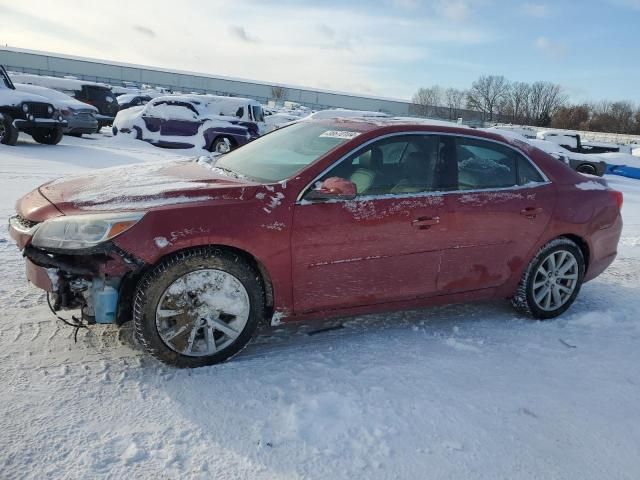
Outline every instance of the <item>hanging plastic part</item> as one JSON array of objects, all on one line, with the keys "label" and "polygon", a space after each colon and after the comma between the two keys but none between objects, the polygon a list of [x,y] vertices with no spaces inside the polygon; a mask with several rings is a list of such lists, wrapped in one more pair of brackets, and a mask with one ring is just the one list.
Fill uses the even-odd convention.
[{"label": "hanging plastic part", "polygon": [[51,311],[56,318],[64,323],[69,326],[75,328],[74,335],[74,343],[77,343],[77,337],[79,329],[83,328],[88,329],[88,325],[86,324],[80,319],[72,315],[73,322],[68,321],[68,320],[63,318],[57,314],[52,305],[50,299],[48,291],[46,296],[47,300],[47,303]]}]

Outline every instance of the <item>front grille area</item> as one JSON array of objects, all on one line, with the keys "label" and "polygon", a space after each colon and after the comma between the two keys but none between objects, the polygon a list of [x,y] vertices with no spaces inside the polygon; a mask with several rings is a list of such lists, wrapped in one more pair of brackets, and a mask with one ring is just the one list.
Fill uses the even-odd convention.
[{"label": "front grille area", "polygon": [[28,113],[32,115],[36,118],[51,118],[52,114],[48,113],[49,104],[36,102],[26,102],[29,108],[29,112]]},{"label": "front grille area", "polygon": [[77,111],[75,115],[77,119],[84,120],[92,120],[96,117],[94,117],[94,113],[91,111]]},{"label": "front grille area", "polygon": [[29,220],[19,215],[16,215],[13,219],[19,227],[20,227],[25,230],[28,230],[32,228],[40,222]]}]

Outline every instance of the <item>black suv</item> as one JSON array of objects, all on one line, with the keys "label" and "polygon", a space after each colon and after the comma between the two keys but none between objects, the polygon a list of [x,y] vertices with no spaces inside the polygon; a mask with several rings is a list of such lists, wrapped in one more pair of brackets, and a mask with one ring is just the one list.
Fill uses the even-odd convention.
[{"label": "black suv", "polygon": [[32,136],[36,142],[53,145],[59,143],[63,135],[63,129],[67,123],[53,105],[47,102],[45,98],[40,96],[17,91],[3,66],[0,64],[0,143],[8,145],[16,145],[20,130]]}]

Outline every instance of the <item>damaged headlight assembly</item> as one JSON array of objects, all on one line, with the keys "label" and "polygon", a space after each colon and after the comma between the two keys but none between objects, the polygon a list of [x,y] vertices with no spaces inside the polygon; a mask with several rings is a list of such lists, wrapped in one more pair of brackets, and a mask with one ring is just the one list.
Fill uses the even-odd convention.
[{"label": "damaged headlight assembly", "polygon": [[69,216],[63,216],[48,220],[38,226],[31,242],[33,246],[43,249],[72,250],[88,249],[110,240],[126,231],[142,219],[145,213],[134,212],[127,214],[92,214]]}]

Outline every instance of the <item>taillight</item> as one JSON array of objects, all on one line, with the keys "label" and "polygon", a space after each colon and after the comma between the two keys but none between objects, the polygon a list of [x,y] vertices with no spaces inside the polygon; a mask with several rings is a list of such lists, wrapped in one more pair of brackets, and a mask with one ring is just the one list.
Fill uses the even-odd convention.
[{"label": "taillight", "polygon": [[623,193],[619,191],[613,190],[611,192],[614,197],[617,206],[620,211],[623,205]]}]

